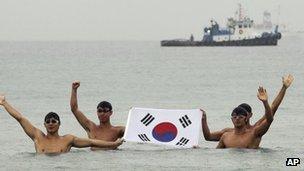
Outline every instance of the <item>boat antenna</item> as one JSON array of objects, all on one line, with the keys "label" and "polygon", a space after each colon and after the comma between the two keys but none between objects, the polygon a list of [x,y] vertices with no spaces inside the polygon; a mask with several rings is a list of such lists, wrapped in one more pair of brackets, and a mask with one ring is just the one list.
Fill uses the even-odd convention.
[{"label": "boat antenna", "polygon": [[242,20],[243,18],[243,11],[241,3],[238,4],[239,8],[239,13],[238,11],[239,16],[239,20]]}]

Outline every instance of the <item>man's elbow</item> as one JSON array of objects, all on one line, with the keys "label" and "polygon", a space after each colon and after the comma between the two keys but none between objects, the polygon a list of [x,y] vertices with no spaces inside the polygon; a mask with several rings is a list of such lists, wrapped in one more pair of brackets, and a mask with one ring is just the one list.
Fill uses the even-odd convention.
[{"label": "man's elbow", "polygon": [[74,114],[78,109],[78,107],[74,105],[71,105],[71,110]]},{"label": "man's elbow", "polygon": [[269,114],[266,118],[266,120],[268,123],[272,123],[273,119],[274,119],[272,114]]},{"label": "man's elbow", "polygon": [[18,116],[14,118],[20,123],[26,120],[25,119],[25,118],[21,116]]},{"label": "man's elbow", "polygon": [[204,135],[204,139],[207,141],[211,141],[210,136],[208,136]]},{"label": "man's elbow", "polygon": [[272,123],[273,121],[273,117],[269,117],[267,120],[268,123]]},{"label": "man's elbow", "polygon": [[215,148],[218,149],[222,149],[226,147],[222,145],[221,145],[219,145]]},{"label": "man's elbow", "polygon": [[212,135],[204,135],[205,140],[208,141],[218,141],[216,138],[212,137],[210,136]]}]

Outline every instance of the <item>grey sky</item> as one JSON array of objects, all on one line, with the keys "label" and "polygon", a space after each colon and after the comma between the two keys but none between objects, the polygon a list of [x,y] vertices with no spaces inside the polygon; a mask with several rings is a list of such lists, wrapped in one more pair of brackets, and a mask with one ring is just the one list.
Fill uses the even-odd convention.
[{"label": "grey sky", "polygon": [[232,16],[237,8],[237,3],[241,2],[247,14],[257,22],[261,22],[263,10],[267,10],[272,13],[272,18],[274,22],[278,20],[278,7],[280,4],[281,18],[281,22],[288,24],[292,30],[304,30],[303,16],[304,0],[298,0],[207,0],[104,0],[0,0],[0,40],[156,40],[188,37],[192,32],[196,38],[201,37],[203,28],[209,24],[209,20],[213,18],[223,25],[227,17]]}]

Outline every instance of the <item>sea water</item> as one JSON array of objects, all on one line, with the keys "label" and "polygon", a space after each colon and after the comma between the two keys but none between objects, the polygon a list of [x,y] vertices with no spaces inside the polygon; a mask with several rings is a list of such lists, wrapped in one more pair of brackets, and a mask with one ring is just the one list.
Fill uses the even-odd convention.
[{"label": "sea water", "polygon": [[[81,85],[78,90],[78,96],[79,108],[85,113],[88,118],[97,123],[96,106],[101,101],[106,100],[112,103],[114,112],[111,119],[112,125],[125,125],[130,107],[139,107],[173,109],[188,109],[203,108],[207,113],[207,117],[210,129],[214,131],[233,126],[230,118],[230,114],[234,107],[245,102],[251,105],[253,109],[252,124],[264,115],[263,105],[257,98],[257,89],[261,84],[267,90],[270,104],[282,86],[282,75],[292,74],[295,78],[276,114],[270,129],[263,138],[261,144],[262,148],[257,150],[237,149],[215,149],[217,142],[206,142],[201,134],[199,148],[193,149],[175,149],[170,147],[126,142],[116,150],[92,152],[88,149],[72,149],[70,153],[52,156],[46,155],[36,155],[32,140],[24,133],[20,125],[1,107],[0,112],[0,170],[87,170],[239,170],[286,170],[286,159],[290,157],[298,157],[303,160],[304,152],[304,113],[304,68],[304,34],[284,34],[278,46],[250,47],[160,47],[160,42],[153,41],[73,42],[0,42],[0,92],[6,94],[6,99],[37,127],[44,131],[43,120],[45,115],[51,111],[57,112],[61,118],[60,135],[71,134],[81,137],[86,137],[86,133],[71,113],[69,105],[71,85],[74,80],[81,80]],[[303,163],[291,169],[303,169]]]}]

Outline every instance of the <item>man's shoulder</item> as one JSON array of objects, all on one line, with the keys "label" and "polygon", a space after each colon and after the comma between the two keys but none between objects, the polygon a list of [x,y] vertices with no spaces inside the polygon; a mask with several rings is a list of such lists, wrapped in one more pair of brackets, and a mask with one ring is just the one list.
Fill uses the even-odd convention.
[{"label": "man's shoulder", "polygon": [[102,127],[99,125],[95,125],[91,131],[93,131],[91,132],[103,130],[116,131],[120,131],[125,129],[125,127],[123,126],[115,126],[111,125],[110,127]]},{"label": "man's shoulder", "polygon": [[230,132],[234,131],[234,128],[225,128],[221,130],[223,133]]},{"label": "man's shoulder", "polygon": [[125,130],[125,127],[123,126],[112,126],[112,128],[111,129],[116,132],[121,132]]},{"label": "man's shoulder", "polygon": [[76,136],[75,136],[71,134],[67,134],[60,137],[63,139],[69,140],[73,140]]},{"label": "man's shoulder", "polygon": [[224,132],[222,136],[223,138],[231,135],[235,132],[232,131],[235,129],[230,130],[229,128],[229,131]]},{"label": "man's shoulder", "polygon": [[39,129],[38,128],[36,134],[37,138],[42,138],[46,136],[46,134],[42,131]]},{"label": "man's shoulder", "polygon": [[125,129],[125,126],[113,126],[113,128],[117,129],[121,129],[119,130],[124,129]]}]

